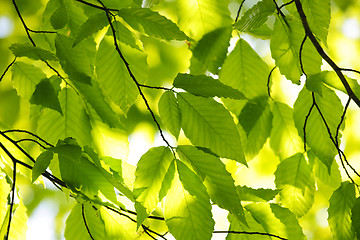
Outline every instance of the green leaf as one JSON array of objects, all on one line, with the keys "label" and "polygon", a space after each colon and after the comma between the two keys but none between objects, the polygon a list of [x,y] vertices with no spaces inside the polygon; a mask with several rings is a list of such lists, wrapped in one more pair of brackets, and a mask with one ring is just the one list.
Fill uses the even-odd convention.
[{"label": "green leaf", "polygon": [[306,239],[306,236],[305,236],[301,227],[299,224],[298,220],[294,214],[292,212],[285,208],[279,206],[279,205],[271,203],[270,207],[276,218],[278,219],[285,225],[288,239],[294,239],[299,240]]},{"label": "green leaf", "polygon": [[323,87],[322,79],[324,74],[323,73],[325,72],[319,72],[321,73],[314,74],[307,77],[306,82],[306,87],[309,91],[314,92],[322,96],[322,85]]},{"label": "green leaf", "polygon": [[272,126],[272,114],[266,97],[261,97],[253,100],[256,100],[252,102],[248,101],[243,108],[239,116],[239,122],[242,128],[245,132],[242,137],[243,143],[244,141],[243,147],[245,154],[251,158],[257,155],[265,143],[267,139],[270,135]]},{"label": "green leaf", "polygon": [[228,214],[228,220],[230,224],[228,231],[230,232],[226,235],[226,240],[255,240],[253,239],[260,240],[266,240],[270,238],[267,236],[257,235],[237,234],[234,232],[254,232],[265,233],[266,231],[262,225],[254,219],[250,213],[250,212],[245,209],[245,215],[248,226],[247,226],[239,221],[236,217],[231,214]]},{"label": "green leaf", "polygon": [[65,4],[61,4],[52,15],[50,19],[51,25],[52,25],[54,29],[60,29],[65,27],[69,20],[69,13],[67,8]]},{"label": "green leaf", "polygon": [[201,239],[206,240],[210,240],[214,229],[214,221],[212,218],[210,199],[205,187],[198,177],[186,165],[179,161],[176,162],[177,168],[177,174],[165,200],[165,220],[171,234],[178,240],[196,240]]},{"label": "green leaf", "polygon": [[41,80],[41,82],[37,84],[34,92],[31,98],[30,99],[30,103],[43,106],[58,111],[62,116],[62,111],[57,94],[56,90],[50,82],[49,79],[45,78],[46,79]]},{"label": "green leaf", "polygon": [[222,97],[236,99],[246,99],[243,93],[234,88],[230,87],[215,79],[210,76],[203,75],[199,75],[183,74],[179,73],[175,79],[173,83],[174,87],[181,88],[193,94],[198,96],[209,97]]},{"label": "green leaf", "polygon": [[[336,148],[331,140],[327,129],[316,107],[313,108],[307,120],[306,127],[306,144],[312,149],[316,155],[328,168],[329,174],[330,172],[332,163],[337,152]],[[317,94],[314,94],[315,100],[325,120],[333,138],[335,138],[337,127],[340,121],[342,115],[343,109],[341,102],[335,93],[327,87],[323,86],[322,91],[322,97]],[[304,139],[304,130],[305,118],[308,114],[310,109],[313,104],[313,99],[312,94],[305,88],[299,93],[299,94],[294,106],[294,122],[300,136]]]},{"label": "green leaf", "polygon": [[298,153],[282,161],[277,167],[275,174],[275,183],[278,189],[281,189],[285,185],[291,185],[302,190],[303,194],[305,193],[305,189],[309,187],[309,188],[313,187],[314,183],[314,177],[312,173],[312,169],[310,167],[307,163],[303,154]]},{"label": "green leaf", "polygon": [[227,210],[245,224],[246,222],[244,214],[239,195],[234,184],[234,180],[231,175],[226,169],[225,166],[218,157],[206,153],[200,150],[193,146],[187,145],[182,145],[177,147],[177,152],[182,160],[186,160],[190,162],[197,170],[209,180],[208,184],[205,183],[208,189],[211,199],[222,208]]},{"label": "green leaf", "polygon": [[301,138],[300,138],[294,123],[293,116],[293,109],[287,105],[279,102],[274,102],[272,106],[272,115],[273,113],[272,128],[270,138],[270,145],[276,154],[280,156],[280,160],[291,156],[296,152],[301,152],[303,149],[303,143]]},{"label": "green leaf", "polygon": [[254,98],[258,96],[262,96],[267,95],[267,80],[269,72],[268,66],[250,46],[244,39],[240,39],[237,43],[235,48],[229,55],[226,59],[219,74],[219,80],[226,85],[238,90],[243,93],[246,97],[250,99]]},{"label": "green leaf", "polygon": [[342,181],[340,172],[339,167],[336,161],[333,161],[330,174],[326,165],[316,157],[314,153],[311,150],[307,152],[308,157],[309,155],[310,162],[311,160],[315,161],[314,170],[315,177],[319,179],[324,183],[329,186],[335,189],[336,189],[340,186]]},{"label": "green leaf", "polygon": [[233,159],[246,165],[246,161],[243,154],[241,146],[240,137],[235,124],[231,115],[224,107],[224,106],[212,99],[194,96],[188,93],[178,93],[177,97],[182,115],[182,127],[186,136],[187,136],[194,145],[198,145],[209,148],[213,152],[222,157]]},{"label": "green leaf", "polygon": [[248,186],[236,186],[237,190],[242,201],[264,202],[266,202],[272,200],[278,194],[279,190],[268,189],[260,188],[255,189],[247,187]]},{"label": "green leaf", "polygon": [[[125,114],[129,108],[134,102],[138,94],[137,86],[131,77],[127,69],[125,64],[114,47],[112,38],[105,36],[101,42],[96,57],[96,71],[99,80],[105,92],[111,99],[113,101],[120,106]],[[130,68],[138,82],[141,83],[146,80],[147,68],[146,56],[144,53],[137,50],[126,45],[121,45],[121,49],[127,61],[129,62]]]},{"label": "green leaf", "polygon": [[184,40],[188,38],[183,32],[179,30],[178,26],[170,20],[156,12],[153,11],[148,8],[124,8],[119,10],[119,16],[123,18],[132,28],[151,37],[154,37],[167,40]]},{"label": "green leaf", "polygon": [[[137,201],[141,203],[146,209],[146,214],[149,215],[157,206],[159,202],[159,195],[165,176],[174,157],[173,156],[169,148],[161,146],[161,147],[152,148],[145,153],[141,158],[137,164],[136,172],[135,173],[134,192]],[[143,222],[138,222],[138,228]]]},{"label": "green leaf", "polygon": [[223,26],[229,26],[231,23],[230,13],[228,7],[229,1],[227,0],[220,1],[204,0],[199,0],[195,1],[191,0],[177,0],[176,5],[178,12],[179,19],[178,20],[178,25],[187,35],[196,40],[198,40],[206,33]]},{"label": "green leaf", "polygon": [[327,38],[329,26],[330,25],[331,11],[330,0],[303,0],[302,3],[303,8],[308,22],[311,30],[326,46],[327,44]]},{"label": "green leaf", "polygon": [[32,183],[34,183],[41,174],[46,170],[50,163],[53,158],[53,152],[49,151],[44,151],[46,152],[42,152],[37,158],[35,162],[34,166],[32,170]]},{"label": "green leaf", "polygon": [[175,160],[173,160],[170,165],[164,177],[161,188],[159,194],[159,201],[161,201],[166,195],[170,188],[171,188],[172,184],[175,174]]},{"label": "green leaf", "polygon": [[[116,39],[122,43],[126,44],[131,47],[136,49],[140,50],[142,49],[138,46],[135,34],[131,31],[119,21],[115,21],[114,20],[113,25],[116,31]],[[110,35],[110,32],[108,32],[108,35]]]},{"label": "green leaf", "polygon": [[78,82],[74,82],[75,86],[82,96],[86,101],[95,111],[101,120],[108,125],[113,128],[125,129],[125,126],[120,121],[119,117],[110,106],[108,102],[105,99],[105,97],[100,88],[97,82],[91,80],[91,85]]},{"label": "green leaf", "polygon": [[275,11],[276,7],[273,1],[271,0],[262,0],[255,5],[247,11],[245,13],[234,25],[235,28],[243,32],[247,32],[257,28],[264,24],[267,20],[269,16],[273,14]]},{"label": "green leaf", "polygon": [[278,218],[276,218],[269,204],[265,203],[253,203],[245,206],[245,209],[249,211],[254,219],[259,223],[261,224],[264,229],[266,233],[273,234],[274,234],[281,237],[286,236],[286,228]]},{"label": "green leaf", "polygon": [[282,204],[286,207],[290,209],[296,216],[300,217],[307,213],[314,201],[315,185],[314,177],[312,173],[312,170],[301,153],[298,153],[284,160],[279,164],[275,173],[275,183],[277,188],[281,190],[280,195]]},{"label": "green leaf", "polygon": [[282,205],[286,207],[287,208],[299,218],[303,216],[309,211],[312,206],[314,202],[315,189],[314,184],[313,182],[311,187],[309,187],[305,188],[305,193],[299,188],[296,187],[291,185],[284,185],[282,188],[280,192],[280,197]]},{"label": "green leaf", "polygon": [[351,215],[351,211],[353,207],[356,200],[355,193],[355,187],[353,183],[347,182],[343,182],[339,188],[334,191],[329,201],[330,205],[328,209],[328,220],[332,234],[335,239],[351,240],[354,239],[354,230],[352,227]]},{"label": "green leaf", "polygon": [[351,222],[354,230],[358,238],[360,235],[360,198],[357,198],[355,201],[353,206],[351,210]]},{"label": "green leaf", "polygon": [[91,77],[93,73],[94,59],[95,50],[96,46],[94,41],[90,39],[87,41],[83,41],[74,47],[73,48],[74,43],[73,39],[63,35],[58,34],[55,40],[56,54],[60,61],[60,63],[64,70],[69,76],[72,81],[78,81],[83,83],[90,84],[91,82]]},{"label": "green leaf", "polygon": [[22,62],[15,62],[12,67],[12,77],[13,85],[17,92],[19,96],[20,96],[28,100],[29,100],[35,90],[36,86],[41,80],[46,78],[46,76],[41,69],[32,65]]},{"label": "green leaf", "polygon": [[75,46],[83,40],[91,36],[105,27],[109,24],[105,13],[99,13],[91,16],[82,24],[76,36],[74,41],[73,46]]},{"label": "green leaf", "polygon": [[80,203],[76,204],[72,209],[66,221],[64,237],[67,239],[77,239],[81,240],[96,239],[105,239],[104,233],[105,227],[103,222],[99,215],[99,210],[92,206],[90,203],[85,202],[81,204]]},{"label": "green leaf", "polygon": [[230,44],[230,40],[232,31],[232,27],[222,27],[205,34],[200,40],[195,47],[193,51],[193,55],[211,72],[215,74],[219,73],[219,67],[221,67],[225,60],[228,48]]},{"label": "green leaf", "polygon": [[65,139],[65,141],[60,141],[57,145],[52,151],[58,154],[61,177],[68,187],[75,192],[80,192],[86,196],[91,199],[96,199],[98,196],[98,192],[99,190],[109,199],[116,202],[116,197],[113,185],[106,179],[98,168],[91,162],[86,158],[81,156],[82,154],[82,149],[77,145],[70,140],[74,139]]},{"label": "green leaf", "polygon": [[59,140],[57,139],[63,139],[67,137],[73,137],[77,139],[82,145],[90,145],[92,141],[91,132],[91,127],[88,115],[86,113],[81,100],[74,90],[70,88],[63,88],[59,94],[59,99],[63,114],[63,115],[56,111],[47,108],[43,109],[41,113],[39,118],[38,123],[37,133],[45,139],[54,144]]},{"label": "green leaf", "polygon": [[[305,35],[302,24],[299,19],[286,18],[287,24],[278,18],[275,23],[270,45],[271,54],[281,73],[294,83],[299,85],[302,72],[300,65],[299,53],[301,44]],[[309,39],[307,39],[302,50],[302,61],[305,73],[309,75],[317,73],[321,71],[322,59],[312,44]]]},{"label": "green leaf", "polygon": [[[26,233],[28,228],[27,224],[28,220],[27,211],[27,207],[26,207],[21,199],[17,205],[15,202],[13,209],[13,214],[11,224],[10,233],[8,237],[8,239],[26,239]],[[8,227],[10,209],[5,207],[7,214],[1,226],[1,223],[0,226],[0,238],[5,240],[4,236],[7,231],[7,225]]]},{"label": "green leaf", "polygon": [[100,216],[105,226],[105,238],[102,239],[117,240],[133,240],[138,238],[141,233],[142,229],[137,233],[136,230],[136,224],[126,217],[121,215],[117,213],[101,207],[100,210]]},{"label": "green leaf", "polygon": [[173,135],[177,138],[178,138],[180,132],[181,124],[181,114],[178,103],[174,94],[172,91],[167,91],[162,94],[162,95],[159,100],[158,105],[159,113],[161,118],[165,125]]},{"label": "green leaf", "polygon": [[33,46],[27,43],[23,44],[19,43],[15,43],[10,46],[10,49],[12,52],[16,57],[27,57],[31,59],[38,60],[44,60],[42,61],[51,60],[56,61],[58,60],[52,52],[48,51],[37,46]]}]

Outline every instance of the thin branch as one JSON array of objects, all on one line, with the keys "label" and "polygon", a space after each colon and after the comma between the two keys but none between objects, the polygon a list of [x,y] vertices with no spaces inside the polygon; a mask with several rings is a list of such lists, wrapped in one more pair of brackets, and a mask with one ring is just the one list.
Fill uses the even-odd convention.
[{"label": "thin branch", "polygon": [[258,232],[254,232],[240,231],[215,231],[212,233],[221,233],[230,234],[228,233],[233,234],[238,234],[255,235],[259,235],[273,237],[283,240],[287,240],[289,239],[278,236],[274,234]]},{"label": "thin branch", "polygon": [[313,104],[312,104],[307,115],[306,115],[303,127],[304,143],[304,149],[305,153],[307,151],[306,144],[307,140],[306,142],[306,126],[311,113],[315,105]]},{"label": "thin branch", "polygon": [[46,147],[36,140],[28,138],[23,138],[25,139],[21,139],[14,142],[18,143],[28,141],[33,142],[40,146],[41,148],[46,149]]},{"label": "thin branch", "polygon": [[[106,8],[105,6],[100,6],[87,2],[83,0],[74,0],[76,1],[89,6],[91,7],[105,11],[119,11],[119,9]],[[103,5],[102,3],[101,5]]]},{"label": "thin branch", "polygon": [[13,215],[13,210],[15,198],[16,184],[16,161],[13,160],[13,180],[11,192],[11,199],[9,213],[9,219],[7,228],[7,232],[5,238],[5,240],[8,240],[9,238],[10,232],[10,228]]},{"label": "thin branch", "polygon": [[278,8],[280,9],[284,7],[293,3],[294,3],[294,0],[292,0],[290,1],[286,3],[285,3]]},{"label": "thin branch", "polygon": [[58,32],[54,31],[50,31],[42,30],[37,30],[27,29],[31,32],[40,34],[38,33],[42,33],[55,34]]},{"label": "thin branch", "polygon": [[243,0],[240,5],[238,9],[237,14],[235,20],[235,22],[237,22],[239,18],[241,10],[246,0]]},{"label": "thin branch", "polygon": [[13,132],[24,133],[28,134],[38,139],[47,145],[51,147],[53,147],[55,146],[45,140],[39,136],[31,132],[26,130],[16,129],[10,129],[12,130],[6,130],[1,132],[4,133],[9,133]]},{"label": "thin branch", "polygon": [[270,72],[268,76],[267,83],[267,87],[268,95],[270,98],[271,99],[272,99],[270,85],[271,77],[273,72],[277,67],[278,66],[274,66]]},{"label": "thin branch", "polygon": [[305,14],[301,4],[300,0],[295,0],[296,7],[300,17],[306,34],[309,38],[319,54],[333,69],[338,76],[346,90],[350,98],[356,103],[359,108],[360,106],[360,100],[354,93],[346,79],[341,70],[336,64],[324,51],[320,44],[317,40],[310,28]]},{"label": "thin branch", "polygon": [[360,74],[360,71],[354,69],[344,68],[340,68],[341,71],[349,71],[354,72]]},{"label": "thin branch", "polygon": [[2,74],[0,78],[0,83],[4,77],[5,76],[7,72],[10,68],[15,62],[16,60],[16,56],[13,61],[8,65]]},{"label": "thin branch", "polygon": [[143,100],[155,123],[156,124],[162,139],[171,150],[175,156],[175,154],[173,148],[167,140],[164,135],[160,125],[156,118],[154,113],[151,108],[141,88],[140,84],[137,80],[132,71],[129,64],[122,53],[119,46],[117,42],[116,33],[110,14],[110,10],[105,6],[101,0],[97,0],[102,6],[104,11],[105,11],[109,24],[112,32],[114,44],[116,50],[121,59],[124,63],[129,74],[131,78],[136,85],[138,89],[138,91]]},{"label": "thin branch", "polygon": [[82,204],[82,217],[87,231],[91,239],[94,240],[94,238],[91,233],[86,220],[85,213],[84,204]]},{"label": "thin branch", "polygon": [[152,89],[164,90],[169,91],[173,91],[173,89],[171,88],[162,87],[152,86],[141,84],[138,85],[141,87]]},{"label": "thin branch", "polygon": [[302,54],[303,48],[307,38],[307,37],[306,33],[301,43],[299,51],[299,59],[301,70],[305,76],[307,76],[306,72],[305,72],[302,60]]}]

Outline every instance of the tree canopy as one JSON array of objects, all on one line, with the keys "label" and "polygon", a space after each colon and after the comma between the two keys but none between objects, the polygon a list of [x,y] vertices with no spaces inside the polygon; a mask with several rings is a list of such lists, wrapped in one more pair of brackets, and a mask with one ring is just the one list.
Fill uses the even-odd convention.
[{"label": "tree canopy", "polygon": [[[360,94],[359,75],[360,3],[353,0],[259,0],[42,0],[11,0],[0,2],[0,191],[0,239],[25,239],[32,226],[28,224],[38,206],[47,199],[57,206],[55,231],[58,239],[156,239],[197,240],[224,239],[228,240],[253,239],[332,239],[350,240],[359,238],[360,230],[359,166],[360,146]],[[40,231],[36,239],[42,239]]]}]

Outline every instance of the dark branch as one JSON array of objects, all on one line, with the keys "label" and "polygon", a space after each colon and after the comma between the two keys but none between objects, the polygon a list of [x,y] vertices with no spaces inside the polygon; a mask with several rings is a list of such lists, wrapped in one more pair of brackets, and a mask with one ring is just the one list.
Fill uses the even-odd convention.
[{"label": "dark branch", "polygon": [[45,140],[39,136],[29,131],[25,130],[15,129],[10,129],[12,130],[9,130],[1,131],[6,134],[7,133],[17,132],[20,133],[25,133],[30,135],[38,139],[50,147],[54,147],[55,146]]},{"label": "dark branch", "polygon": [[301,43],[299,51],[299,57],[300,67],[303,74],[305,74],[306,77],[308,75],[305,73],[303,64],[302,59],[302,54],[303,48],[307,38],[307,37],[306,33]]},{"label": "dark branch", "polygon": [[290,1],[286,3],[285,3],[278,8],[280,9],[284,7],[293,3],[294,3],[294,0]]},{"label": "dark branch", "polygon": [[164,87],[151,86],[142,84],[139,84],[140,88],[141,87],[152,89],[164,90],[169,91],[173,91],[173,89]]},{"label": "dark branch", "polygon": [[283,240],[287,240],[289,239],[285,238],[272,234],[268,233],[256,232],[238,231],[215,231],[212,233],[221,233],[230,234],[228,233],[233,234],[238,234],[255,235],[259,235],[273,237]]},{"label": "dark branch", "polygon": [[267,85],[267,89],[269,98],[272,99],[270,86],[271,78],[273,72],[276,68],[278,66],[274,66],[276,67],[273,67],[268,76]]},{"label": "dark branch", "polygon": [[336,64],[324,51],[320,44],[317,40],[310,28],[306,18],[306,16],[303,10],[300,0],[295,0],[296,7],[299,14],[306,34],[309,38],[319,54],[333,69],[338,76],[346,90],[350,98],[356,103],[359,108],[360,106],[360,100],[354,93],[346,79],[341,70]]},{"label": "dark branch", "polygon": [[353,69],[344,68],[340,68],[341,71],[349,71],[354,72],[360,74],[360,71]]},{"label": "dark branch", "polygon": [[13,210],[15,198],[16,184],[16,161],[13,160],[13,180],[11,192],[11,199],[9,213],[9,219],[7,228],[7,232],[5,238],[5,240],[8,240],[9,238],[10,232],[10,228],[13,215]]},{"label": "dark branch", "polygon": [[0,83],[4,77],[5,76],[7,72],[10,68],[15,62],[16,60],[16,56],[13,61],[8,65],[2,74],[0,78]]},{"label": "dark branch", "polygon": [[238,9],[237,14],[235,20],[235,22],[237,22],[239,18],[241,10],[246,0],[243,0],[240,5]]},{"label": "dark branch", "polygon": [[84,204],[80,205],[82,206],[82,215],[83,221],[85,225],[87,231],[91,239],[94,240],[94,239],[91,233],[86,220],[85,213]]},{"label": "dark branch", "polygon": [[18,143],[27,141],[29,142],[33,142],[40,146],[41,148],[46,149],[46,147],[36,140],[28,138],[23,138],[25,139],[21,139],[14,142]]}]

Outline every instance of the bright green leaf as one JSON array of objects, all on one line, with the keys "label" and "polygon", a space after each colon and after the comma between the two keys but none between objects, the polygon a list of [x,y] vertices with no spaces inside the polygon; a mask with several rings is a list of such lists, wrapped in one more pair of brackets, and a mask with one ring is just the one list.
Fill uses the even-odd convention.
[{"label": "bright green leaf", "polygon": [[153,11],[148,8],[124,8],[119,10],[119,16],[121,17],[134,29],[149,36],[167,40],[184,40],[188,38],[183,32],[179,30],[178,26],[170,20],[156,12]]},{"label": "bright green leaf", "polygon": [[[105,92],[114,102],[120,106],[122,110],[126,113],[129,108],[134,102],[138,94],[138,90],[136,84],[129,74],[125,64],[114,47],[113,39],[109,37],[105,36],[101,42],[96,57],[96,71],[100,82]],[[130,63],[130,68],[138,82],[141,83],[146,80],[147,68],[146,57],[144,53],[129,47],[126,45],[122,45],[122,50],[126,59]]]},{"label": "bright green leaf", "polygon": [[267,139],[270,135],[272,126],[272,114],[266,97],[261,97],[256,99],[252,102],[248,101],[243,108],[239,116],[239,121],[240,125],[245,132],[246,136],[242,136],[243,143],[243,147],[245,154],[251,158],[257,155],[260,150],[261,150]]},{"label": "bright green leaf", "polygon": [[[281,73],[294,83],[299,84],[302,73],[299,56],[300,47],[305,35],[301,22],[297,19],[286,18],[287,24],[277,18],[275,23],[270,45],[271,53],[272,56],[275,60],[276,65],[278,66]],[[302,50],[302,62],[305,73],[309,75],[317,73],[321,71],[320,68],[322,64],[321,58],[312,44],[309,39],[307,39]]]},{"label": "bright green leaf", "polygon": [[10,46],[10,49],[12,52],[16,57],[27,57],[31,59],[38,60],[44,60],[42,61],[51,60],[56,61],[58,60],[52,52],[48,51],[37,46],[33,46],[27,43],[23,44],[19,43],[15,43]]},{"label": "bright green leaf", "polygon": [[250,31],[259,27],[265,23],[269,16],[273,14],[275,11],[275,5],[273,1],[271,0],[262,0],[255,5],[244,14],[234,25],[235,28],[241,31],[245,32]]},{"label": "bright green leaf", "polygon": [[212,218],[210,199],[205,187],[198,177],[183,163],[177,160],[177,174],[165,200],[165,220],[171,234],[178,240],[196,240],[201,239],[206,240],[210,240],[214,229],[214,221]]},{"label": "bright green leaf", "polygon": [[237,99],[246,99],[243,93],[234,88],[230,87],[215,79],[210,76],[202,75],[198,75],[182,74],[180,72],[174,80],[173,85],[178,88],[181,88],[193,94],[198,96],[209,97],[221,97]]},{"label": "bright green leaf", "polygon": [[82,101],[76,93],[70,88],[63,88],[59,94],[59,100],[63,115],[56,111],[47,108],[43,109],[38,122],[38,126],[37,131],[39,135],[50,142],[54,144],[59,140],[57,139],[63,139],[67,137],[73,137],[77,139],[82,145],[90,145],[92,141],[91,132],[91,127],[89,117],[86,112],[82,103]]},{"label": "bright green leaf", "polygon": [[237,190],[242,201],[243,201],[264,202],[272,200],[278,194],[279,190],[267,189],[261,188],[253,189],[255,188],[250,188],[246,186],[236,186]]},{"label": "bright green leaf", "polygon": [[95,42],[90,39],[82,42],[73,47],[74,43],[73,39],[63,35],[57,35],[55,42],[56,50],[56,54],[60,61],[60,63],[65,71],[69,76],[72,81],[76,81],[88,84],[92,83],[91,82],[91,77],[93,73],[94,60],[95,48]]},{"label": "bright green leaf", "polygon": [[105,229],[102,220],[99,215],[99,210],[94,207],[89,203],[85,202],[81,204],[80,203],[76,204],[71,211],[66,221],[65,232],[64,234],[66,239],[76,239],[80,240],[97,239],[105,239],[104,232]]},{"label": "bright green leaf", "polygon": [[269,204],[265,203],[253,203],[245,206],[245,209],[249,211],[254,219],[259,223],[261,224],[264,229],[266,233],[274,234],[278,236],[282,237],[286,236],[286,227],[281,222],[278,218],[276,218]]},{"label": "bright green leaf", "polygon": [[228,0],[219,1],[205,0],[176,0],[176,5],[178,12],[179,19],[178,20],[178,25],[187,35],[196,40],[199,40],[204,34],[220,27],[226,26],[231,24],[230,13],[228,7]]},{"label": "bright green leaf", "polygon": [[211,199],[222,208],[226,209],[235,216],[241,221],[246,224],[246,222],[240,200],[240,198],[234,184],[234,180],[231,175],[226,169],[224,164],[222,163],[220,159],[212,155],[199,150],[195,147],[190,145],[182,145],[177,147],[177,151],[181,159],[189,161],[193,166],[209,180],[209,184],[205,183],[208,189]]},{"label": "bright green leaf", "polygon": [[327,38],[329,26],[330,25],[331,11],[330,0],[303,0],[302,3],[303,8],[308,22],[311,30],[326,46],[327,44]]},{"label": "bright green leaf", "polygon": [[236,160],[246,165],[246,163],[241,146],[240,137],[235,124],[231,115],[224,107],[224,106],[212,99],[194,96],[188,93],[178,93],[177,97],[182,115],[182,127],[186,135],[194,145],[198,145],[209,148],[212,151],[220,156]]},{"label": "bright green leaf", "polygon": [[82,24],[76,36],[74,41],[73,46],[75,46],[83,40],[91,36],[95,33],[99,31],[109,24],[108,20],[105,13],[99,13],[91,16],[87,19],[87,21]]},{"label": "bright green leaf", "polygon": [[279,102],[274,102],[272,106],[272,115],[273,113],[272,128],[270,138],[270,147],[274,150],[275,154],[279,155],[281,159],[289,157],[296,152],[301,152],[303,149],[303,143],[295,127],[293,116],[293,109],[287,105]]},{"label": "bright green leaf", "polygon": [[350,240],[354,239],[354,230],[352,227],[351,215],[351,211],[353,207],[356,200],[355,193],[355,187],[353,183],[347,182],[343,182],[339,188],[334,191],[329,201],[330,205],[328,209],[328,220],[332,234],[335,239]]},{"label": "bright green leaf", "polygon": [[32,170],[32,182],[35,182],[38,177],[46,170],[50,163],[53,157],[53,152],[49,151],[44,151],[46,152],[42,152],[37,158],[35,162],[34,166]]},{"label": "bright green leaf", "polygon": [[278,219],[285,225],[288,239],[301,240],[306,239],[306,236],[305,236],[301,227],[299,224],[298,220],[294,214],[292,212],[285,208],[279,206],[279,205],[271,203],[270,207],[276,218]]},{"label": "bright green leaf", "polygon": [[307,163],[303,154],[298,153],[284,160],[279,164],[275,173],[275,183],[278,189],[281,189],[285,185],[291,185],[300,189],[301,189],[304,194],[307,187],[313,187],[314,182],[314,178],[312,173],[312,169],[310,167]]},{"label": "bright green leaf", "polygon": [[[319,159],[328,167],[328,171],[330,172],[332,163],[337,152],[336,148],[330,138],[328,130],[319,113],[318,109],[314,106],[307,120],[305,131],[306,131],[306,143],[314,152]],[[322,97],[317,94],[314,94],[315,100],[330,130],[332,137],[335,138],[337,127],[340,122],[343,110],[343,107],[339,99],[335,93],[327,87],[323,86],[322,91]],[[312,94],[305,88],[302,89],[294,105],[294,122],[300,136],[304,139],[304,130],[305,118],[308,114],[314,100]]]},{"label": "bright green leaf", "polygon": [[246,97],[250,99],[254,98],[258,96],[262,96],[267,95],[267,82],[269,71],[268,66],[250,46],[244,39],[240,39],[237,43],[235,48],[229,55],[226,59],[219,74],[219,80],[226,85],[238,90],[243,93]]},{"label": "bright green leaf", "polygon": [[57,111],[61,114],[63,114],[62,111],[56,91],[53,86],[50,82],[49,79],[45,78],[45,79],[41,80],[41,82],[37,84],[34,92],[31,98],[30,99],[30,103],[43,106]]},{"label": "bright green leaf", "polygon": [[193,50],[193,55],[211,72],[215,74],[219,72],[219,67],[221,67],[225,60],[228,48],[230,44],[230,40],[232,31],[231,27],[222,28],[216,29],[204,35],[197,44]]},{"label": "bright green leaf", "polygon": [[177,138],[178,138],[180,132],[181,124],[181,114],[178,103],[175,96],[173,92],[169,91],[165,91],[162,95],[158,103],[159,115],[160,113],[161,118],[165,125],[173,135]]},{"label": "bright green leaf", "polygon": [[35,90],[36,86],[41,80],[46,78],[46,76],[41,69],[32,65],[22,62],[17,62],[13,64],[12,69],[12,79],[14,88],[17,90],[18,95],[25,98],[26,99],[30,99],[30,98]]},{"label": "bright green leaf", "polygon": [[[159,201],[159,193],[161,189],[165,176],[171,163],[174,157],[168,147],[156,147],[156,148],[152,148],[143,155],[137,164],[135,175],[136,178],[134,184],[134,193],[136,196],[136,200],[142,204],[146,209],[147,216],[156,208]],[[142,224],[142,222],[138,222],[138,226]]]}]

